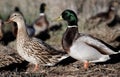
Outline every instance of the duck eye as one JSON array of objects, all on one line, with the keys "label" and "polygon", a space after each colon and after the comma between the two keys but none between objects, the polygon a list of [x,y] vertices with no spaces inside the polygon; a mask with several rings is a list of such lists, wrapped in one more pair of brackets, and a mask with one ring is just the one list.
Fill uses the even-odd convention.
[{"label": "duck eye", "polygon": [[18,16],[16,14],[13,16]]}]

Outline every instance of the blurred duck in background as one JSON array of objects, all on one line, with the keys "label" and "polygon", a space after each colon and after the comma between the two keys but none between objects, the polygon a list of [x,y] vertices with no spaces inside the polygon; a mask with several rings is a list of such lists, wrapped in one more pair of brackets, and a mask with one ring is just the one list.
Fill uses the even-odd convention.
[{"label": "blurred duck in background", "polygon": [[38,38],[39,38],[44,41],[50,38],[49,29],[48,31],[49,21],[48,21],[45,13],[46,7],[47,7],[45,3],[42,3],[40,6],[39,11],[40,9],[40,13],[38,18],[34,21],[32,25],[33,25],[33,27],[35,30],[34,36]]},{"label": "blurred duck in background", "polygon": [[115,24],[116,19],[118,19],[118,17],[117,13],[118,7],[120,4],[120,2],[116,1],[111,1],[109,4],[108,10],[106,12],[102,12],[97,14],[94,16],[90,17],[87,21],[89,23],[96,23],[94,27],[98,25],[103,22],[104,22],[109,26],[114,26]]},{"label": "blurred duck in background", "polygon": [[45,41],[50,38],[50,36],[49,32],[52,31],[53,31],[53,33],[58,30],[61,29],[62,25],[61,23],[58,24],[57,22],[57,24],[50,21],[49,22],[45,12],[47,10],[47,6],[46,3],[42,3],[40,6],[39,11],[40,9],[40,13],[38,18],[34,21],[32,25],[35,31],[34,35],[36,38],[40,38],[41,40]]},{"label": "blurred duck in background", "polygon": [[40,6],[40,13],[38,18],[34,21],[33,26],[36,31],[35,34],[36,37],[39,33],[48,29],[49,23],[46,17],[45,11],[46,7],[46,4],[44,3],[43,2]]}]

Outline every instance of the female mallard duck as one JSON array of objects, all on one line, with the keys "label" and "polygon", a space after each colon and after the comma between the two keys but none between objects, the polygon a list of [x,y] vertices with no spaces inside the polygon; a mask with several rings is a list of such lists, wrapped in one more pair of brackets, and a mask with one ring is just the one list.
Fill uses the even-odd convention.
[{"label": "female mallard duck", "polygon": [[[49,26],[49,23],[48,20],[47,21],[46,14],[45,14],[45,10],[46,10],[46,4],[45,3],[43,3],[40,5],[40,14],[39,17],[34,21],[33,26],[34,29],[35,29],[35,33],[34,36],[39,37],[44,39],[45,38],[46,41],[47,38],[50,38],[50,35],[48,34],[48,26]],[[43,38],[43,37],[45,37]],[[42,34],[43,34],[43,35]]]},{"label": "female mallard duck", "polygon": [[110,3],[110,4],[108,8],[108,11],[99,13],[94,16],[90,17],[88,21],[88,22],[92,22],[97,21],[97,24],[101,24],[99,23],[104,22],[109,26],[112,26],[113,23],[112,23],[115,19],[117,16],[117,8],[120,3],[117,1],[113,1],[111,2]]},{"label": "female mallard duck", "polygon": [[46,65],[50,66],[54,65],[63,59],[67,57],[65,53],[60,52],[56,50],[47,44],[42,41],[38,39],[29,37],[27,32],[25,24],[24,19],[20,13],[15,12],[13,13],[12,13],[8,21],[11,22],[9,21],[16,22],[17,24],[18,29],[17,34],[17,51],[21,57],[25,59],[27,61],[35,65],[35,67],[33,71],[33,72],[37,70],[38,68],[38,64],[42,65]]},{"label": "female mallard duck", "polygon": [[64,50],[72,57],[83,62],[84,62],[84,68],[88,68],[88,65],[89,63],[104,62],[106,61],[111,58],[108,56],[112,54],[116,54],[119,52],[114,52],[113,50],[109,48],[107,44],[89,35],[81,33],[78,32],[78,19],[75,13],[71,10],[65,10],[57,20],[61,20],[62,19],[66,21],[67,21],[68,26],[63,36],[62,41],[62,45]]}]

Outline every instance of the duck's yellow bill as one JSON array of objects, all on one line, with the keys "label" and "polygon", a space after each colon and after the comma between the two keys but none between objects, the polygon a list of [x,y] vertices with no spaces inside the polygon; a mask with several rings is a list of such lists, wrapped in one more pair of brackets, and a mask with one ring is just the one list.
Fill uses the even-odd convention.
[{"label": "duck's yellow bill", "polygon": [[59,17],[53,20],[54,21],[59,21],[63,20],[62,16],[59,16]]}]

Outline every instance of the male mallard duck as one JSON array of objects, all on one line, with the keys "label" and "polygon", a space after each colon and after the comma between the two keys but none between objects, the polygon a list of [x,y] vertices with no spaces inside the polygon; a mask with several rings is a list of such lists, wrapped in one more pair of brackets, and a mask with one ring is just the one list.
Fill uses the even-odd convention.
[{"label": "male mallard duck", "polygon": [[3,37],[3,28],[2,30],[3,22],[1,18],[0,21],[0,41]]},{"label": "male mallard duck", "polygon": [[88,63],[91,63],[104,62],[111,58],[108,56],[112,54],[116,54],[119,53],[114,51],[108,47],[108,44],[104,43],[104,42],[89,35],[81,33],[78,32],[78,19],[76,14],[71,10],[65,10],[65,12],[64,10],[59,18],[57,18],[57,20],[61,20],[62,19],[66,21],[68,25],[68,26],[63,36],[62,41],[62,45],[64,50],[72,57],[83,62],[84,62],[84,68],[88,68]]},{"label": "male mallard duck", "polygon": [[50,66],[54,65],[63,59],[67,57],[65,53],[60,52],[56,50],[44,42],[36,38],[29,37],[29,36],[27,32],[25,24],[24,19],[20,13],[15,12],[13,13],[12,13],[8,21],[11,22],[9,21],[16,22],[17,24],[18,29],[17,34],[17,51],[21,57],[25,59],[27,61],[35,65],[35,67],[33,71],[33,72],[37,70],[38,68],[38,64],[42,65],[46,65]]},{"label": "male mallard duck", "polygon": [[[39,17],[35,20],[33,24],[33,28],[35,29],[35,33],[34,36],[39,37],[40,35],[39,36],[40,32],[42,35],[42,31],[44,36],[45,33],[47,33],[46,37],[47,35],[49,39],[50,35],[48,33],[48,29],[49,23],[46,17],[45,11],[46,9],[46,4],[44,3],[43,2],[40,6],[40,13]],[[42,39],[42,36],[41,37]]]},{"label": "male mallard duck", "polygon": [[104,22],[109,26],[111,26],[113,21],[114,21],[117,16],[117,8],[120,3],[117,1],[112,1],[112,3],[111,1],[107,11],[106,12],[102,12],[97,14],[96,15],[89,18],[88,22],[92,22],[97,21],[97,24],[101,24],[99,23]]}]

